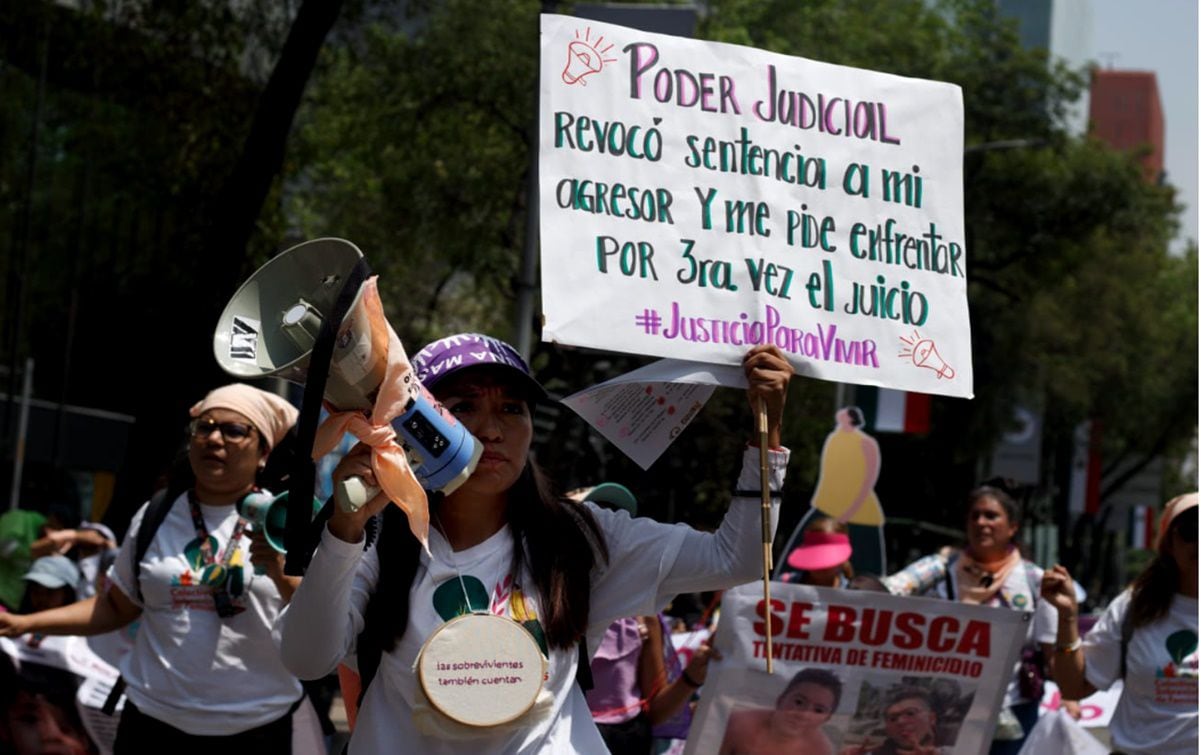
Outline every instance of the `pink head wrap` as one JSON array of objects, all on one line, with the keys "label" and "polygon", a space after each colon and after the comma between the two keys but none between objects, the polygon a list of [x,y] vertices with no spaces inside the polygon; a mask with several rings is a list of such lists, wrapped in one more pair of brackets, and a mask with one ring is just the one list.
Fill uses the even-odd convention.
[{"label": "pink head wrap", "polygon": [[298,418],[298,410],[279,396],[245,384],[234,383],[210,391],[203,400],[193,405],[188,413],[194,418],[211,409],[218,408],[235,411],[243,415],[253,424],[265,441],[269,450],[279,443]]},{"label": "pink head wrap", "polygon": [[1189,493],[1177,497],[1169,501],[1165,506],[1160,522],[1158,541],[1158,546],[1161,551],[1165,550],[1167,546],[1167,534],[1172,523],[1179,515],[1187,510],[1198,507],[1198,493]]}]

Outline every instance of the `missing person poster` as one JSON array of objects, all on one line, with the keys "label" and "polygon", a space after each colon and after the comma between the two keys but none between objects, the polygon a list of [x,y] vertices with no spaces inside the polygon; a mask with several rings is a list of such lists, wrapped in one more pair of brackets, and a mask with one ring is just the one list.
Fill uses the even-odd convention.
[{"label": "missing person poster", "polygon": [[[725,593],[715,644],[724,658],[711,664],[686,749],[686,755],[778,752],[850,755],[885,755],[902,751],[962,755],[986,752],[992,739],[998,713],[1017,661],[1031,614],[939,600],[897,597],[885,594],[773,583],[770,608],[764,605],[761,585],[746,585]],[[764,671],[767,626],[772,630],[773,675]]]},{"label": "missing person poster", "polygon": [[733,366],[753,344],[774,343],[806,377],[962,397],[972,396],[971,342],[966,293],[969,268],[963,213],[963,103],[959,86],[836,65],[741,46],[661,35],[575,17],[544,14],[541,25],[539,192],[544,339],[557,343]]}]

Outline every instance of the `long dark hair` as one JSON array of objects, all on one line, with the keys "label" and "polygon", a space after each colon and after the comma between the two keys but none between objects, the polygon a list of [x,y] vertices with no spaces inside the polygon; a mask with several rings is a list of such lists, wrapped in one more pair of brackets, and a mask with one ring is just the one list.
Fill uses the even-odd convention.
[{"label": "long dark hair", "polygon": [[[608,561],[608,549],[598,524],[588,509],[554,495],[543,474],[533,462],[528,460],[517,482],[508,490],[507,519],[514,541],[511,574],[520,581],[526,563],[539,599],[540,618],[550,648],[568,649],[586,632],[590,606],[591,572],[595,565]],[[364,628],[360,643],[380,652],[391,651],[407,629],[410,591],[419,565],[421,547],[397,506],[385,508],[378,542],[379,580],[366,608]],[[433,494],[430,503],[433,510],[440,504],[441,495]]]},{"label": "long dark hair", "polygon": [[1174,596],[1180,589],[1179,567],[1168,549],[1173,534],[1190,528],[1195,533],[1198,527],[1198,509],[1194,507],[1178,515],[1163,536],[1156,555],[1133,582],[1129,609],[1133,628],[1138,628],[1152,623],[1168,614]]}]

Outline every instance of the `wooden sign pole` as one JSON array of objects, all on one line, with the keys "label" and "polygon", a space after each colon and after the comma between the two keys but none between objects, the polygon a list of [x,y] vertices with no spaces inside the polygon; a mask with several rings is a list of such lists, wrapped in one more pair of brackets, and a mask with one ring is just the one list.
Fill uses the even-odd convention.
[{"label": "wooden sign pole", "polygon": [[[768,448],[769,444],[767,414],[763,399],[759,398],[757,408],[757,422],[759,438],[760,475],[761,489],[761,511],[763,562],[763,587],[765,611],[770,615],[771,600],[770,595],[770,576],[772,568],[771,496],[769,483],[770,479],[768,459]],[[771,621],[766,622],[765,651],[766,670],[768,674],[773,673],[773,662]]]}]

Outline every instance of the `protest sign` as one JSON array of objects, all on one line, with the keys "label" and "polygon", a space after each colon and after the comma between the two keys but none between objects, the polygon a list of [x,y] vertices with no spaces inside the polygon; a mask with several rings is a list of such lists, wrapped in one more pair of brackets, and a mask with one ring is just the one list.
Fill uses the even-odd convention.
[{"label": "protest sign", "polygon": [[690,631],[673,633],[670,635],[671,643],[681,667],[686,667],[691,660],[693,656],[703,643],[709,640],[711,634],[710,630],[703,628]]},{"label": "protest sign", "polygon": [[[963,755],[987,752],[1024,637],[1028,613],[951,602],[776,583],[768,611],[757,585],[746,585],[726,592],[715,642],[724,659],[711,662],[696,719],[688,737],[687,754],[768,751],[831,752],[854,755],[882,752],[888,741],[907,750],[920,745]],[[775,674],[761,670],[768,624],[772,628]]]},{"label": "protest sign", "polygon": [[[0,716],[5,716],[12,728],[9,735],[15,740],[40,743],[48,751],[56,747],[73,752],[111,752],[120,715],[107,716],[102,709],[119,672],[95,654],[84,637],[26,635],[16,639],[0,638],[0,692]],[[123,709],[123,699],[116,709]]]},{"label": "protest sign", "polygon": [[[1122,681],[1118,680],[1107,690],[1099,690],[1079,701],[1080,711],[1079,724],[1085,728],[1103,728],[1108,726],[1122,693],[1123,687]],[[1052,680],[1045,681],[1044,693],[1039,708],[1040,716],[1058,711],[1062,706],[1063,700],[1061,692]]]},{"label": "protest sign", "polygon": [[1075,720],[1064,710],[1059,710],[1042,715],[1028,734],[1018,755],[1040,755],[1044,753],[1056,753],[1056,755],[1109,755],[1110,750],[1102,744],[1100,740],[1086,732],[1083,723]]},{"label": "protest sign", "polygon": [[675,38],[571,17],[542,16],[540,108],[540,202],[544,339],[560,343],[721,364],[737,364],[750,344],[776,344],[803,374],[824,379],[964,397],[973,394],[962,194],[963,112],[961,90],[953,85],[849,68],[732,45]]}]

